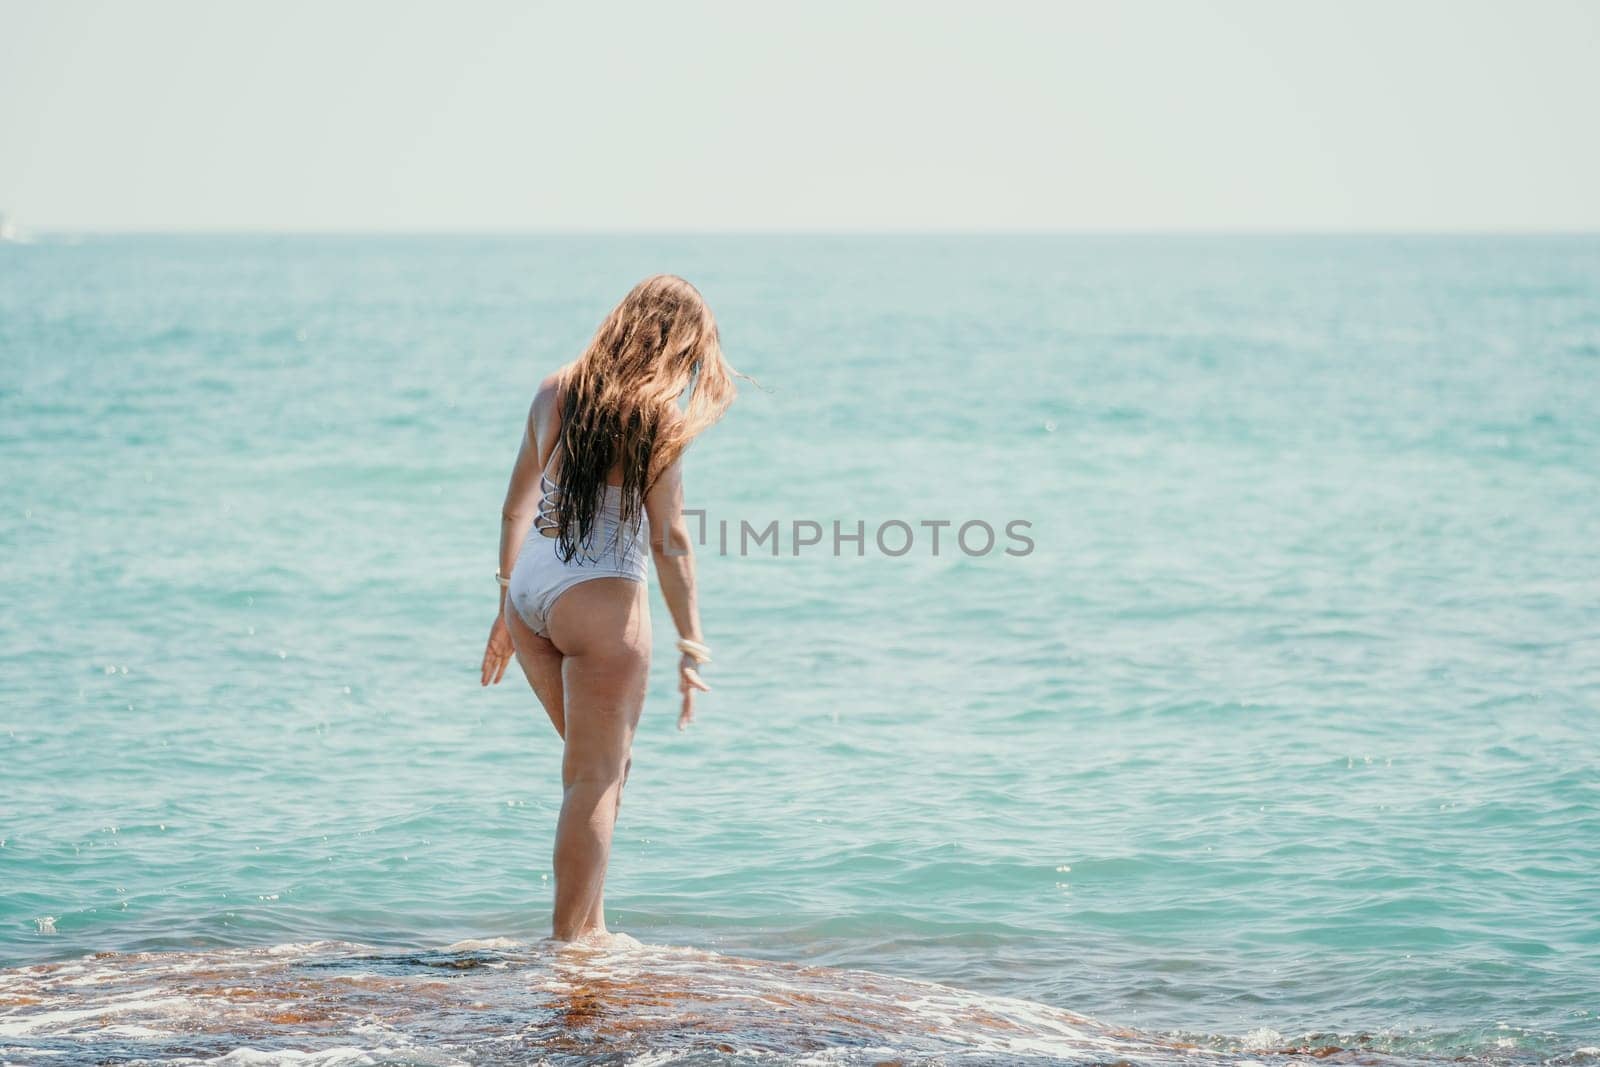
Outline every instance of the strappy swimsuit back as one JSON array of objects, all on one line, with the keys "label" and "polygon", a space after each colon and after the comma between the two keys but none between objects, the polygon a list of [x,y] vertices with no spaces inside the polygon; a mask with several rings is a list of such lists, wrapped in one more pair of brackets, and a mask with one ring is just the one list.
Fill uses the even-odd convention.
[{"label": "strappy swimsuit back", "polygon": [[613,577],[645,582],[647,577],[649,536],[647,519],[641,506],[636,523],[622,518],[622,490],[620,486],[605,485],[589,537],[576,544],[571,560],[561,560],[557,510],[563,488],[542,472],[540,502],[535,521],[521,549],[509,579],[506,596],[523,620],[537,634],[548,636],[549,615],[557,599],[571,587],[592,579]]}]

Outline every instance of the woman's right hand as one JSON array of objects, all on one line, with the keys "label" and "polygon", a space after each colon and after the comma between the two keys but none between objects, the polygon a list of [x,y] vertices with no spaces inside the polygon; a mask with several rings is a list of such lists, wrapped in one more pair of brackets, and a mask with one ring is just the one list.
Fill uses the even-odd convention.
[{"label": "woman's right hand", "polygon": [[502,611],[495,619],[491,627],[482,664],[481,686],[498,684],[504,676],[507,666],[516,652]]},{"label": "woman's right hand", "polygon": [[698,662],[692,657],[686,654],[681,657],[679,665],[679,690],[682,695],[681,711],[678,721],[678,730],[684,730],[693,720],[693,701],[695,691],[709,692],[710,688],[700,677],[698,671]]}]

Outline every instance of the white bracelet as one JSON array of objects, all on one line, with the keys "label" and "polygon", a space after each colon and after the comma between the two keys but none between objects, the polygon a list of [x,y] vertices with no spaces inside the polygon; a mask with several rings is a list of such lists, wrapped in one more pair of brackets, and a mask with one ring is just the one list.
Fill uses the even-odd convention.
[{"label": "white bracelet", "polygon": [[509,578],[500,574],[497,569],[495,573],[495,577],[498,584],[501,588],[506,588],[509,583]]},{"label": "white bracelet", "polygon": [[680,638],[676,645],[677,649],[685,655],[695,660],[697,664],[711,663],[711,649],[703,643],[686,638]]}]

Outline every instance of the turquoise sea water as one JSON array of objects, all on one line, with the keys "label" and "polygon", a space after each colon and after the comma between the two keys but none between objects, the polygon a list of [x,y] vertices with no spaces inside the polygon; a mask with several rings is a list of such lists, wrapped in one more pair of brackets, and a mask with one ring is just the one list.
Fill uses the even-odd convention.
[{"label": "turquoise sea water", "polygon": [[[58,1062],[314,1053],[316,1062],[733,1061],[1226,1060],[1336,1045],[1351,1063],[1459,1057],[1502,1063],[1600,1063],[1600,238],[754,237],[507,238],[83,238],[0,248],[0,1060]],[[649,946],[583,969],[546,948],[559,742],[520,676],[483,691],[476,670],[493,610],[499,507],[531,392],[639,277],[664,269],[693,279],[717,310],[730,360],[760,380],[689,454],[688,494],[708,517],[699,570],[714,689],[687,734],[673,729],[670,622],[656,597],[656,664],[608,879],[609,922]],[[951,539],[972,519],[996,528],[995,549],[968,556]],[[873,532],[898,520],[915,536],[904,556],[881,552]],[[738,525],[776,522],[781,541],[739,552]],[[819,524],[824,543],[793,553],[795,522]],[[1023,520],[1033,551],[1008,556],[1010,521]],[[833,555],[832,522],[867,539]]]}]

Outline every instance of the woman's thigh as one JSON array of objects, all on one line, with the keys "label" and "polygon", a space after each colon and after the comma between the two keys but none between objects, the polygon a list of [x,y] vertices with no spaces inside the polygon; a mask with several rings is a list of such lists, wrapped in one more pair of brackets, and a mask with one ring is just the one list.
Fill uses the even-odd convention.
[{"label": "woman's thigh", "polygon": [[549,635],[561,654],[561,675],[565,729],[564,779],[570,782],[578,777],[620,778],[624,771],[646,691],[650,649],[650,625],[645,584],[627,579],[607,578],[583,582],[566,591],[554,604],[549,615]]},{"label": "woman's thigh", "polygon": [[535,633],[527,625],[507,598],[504,611],[505,618],[519,664],[559,735],[565,736],[562,674],[562,654],[550,640]]}]

